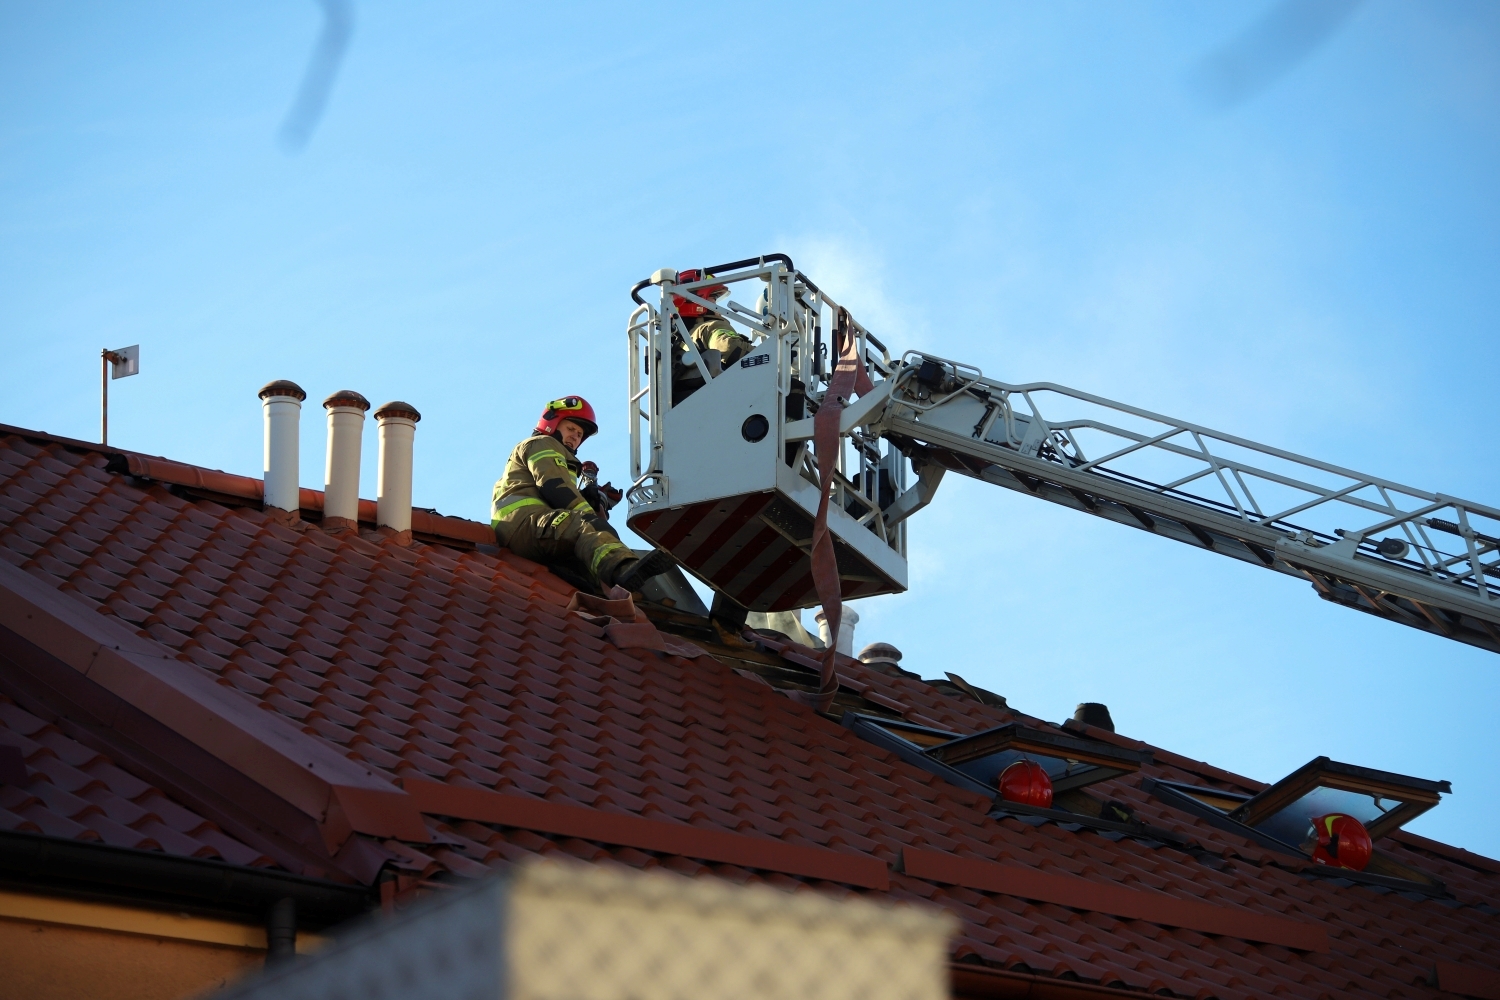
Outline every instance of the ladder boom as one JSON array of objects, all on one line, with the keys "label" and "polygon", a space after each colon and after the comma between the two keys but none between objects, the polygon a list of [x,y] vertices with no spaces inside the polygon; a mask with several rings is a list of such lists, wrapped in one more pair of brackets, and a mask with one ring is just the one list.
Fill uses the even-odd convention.
[{"label": "ladder boom", "polygon": [[1053,383],[1009,384],[985,377],[977,368],[912,352],[883,389],[886,403],[867,418],[871,430],[898,441],[920,469],[927,463],[1309,581],[1323,598],[1500,653],[1500,588],[1485,577],[1500,578],[1500,510],[1361,473]]}]

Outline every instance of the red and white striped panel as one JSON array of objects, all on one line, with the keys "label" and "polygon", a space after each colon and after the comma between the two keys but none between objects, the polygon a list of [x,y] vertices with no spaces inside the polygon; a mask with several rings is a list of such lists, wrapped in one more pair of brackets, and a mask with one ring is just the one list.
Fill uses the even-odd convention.
[{"label": "red and white striped panel", "polygon": [[[737,602],[754,611],[776,611],[817,605],[806,547],[811,535],[811,519],[773,492],[761,492],[644,514],[630,520],[630,528],[674,556],[682,565]],[[845,599],[894,592],[900,589],[852,547],[834,539]],[[807,536],[800,546],[789,535]]]}]

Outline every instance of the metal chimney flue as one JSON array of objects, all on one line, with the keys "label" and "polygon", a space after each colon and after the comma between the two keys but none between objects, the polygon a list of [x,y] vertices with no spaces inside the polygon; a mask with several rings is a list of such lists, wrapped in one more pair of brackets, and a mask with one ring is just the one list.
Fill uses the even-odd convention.
[{"label": "metal chimney flue", "polygon": [[1073,717],[1075,721],[1114,732],[1115,728],[1108,706],[1102,703],[1078,703]]},{"label": "metal chimney flue", "polygon": [[263,403],[264,419],[263,506],[297,514],[300,510],[300,481],[299,426],[301,402],[306,399],[306,392],[288,379],[269,382],[258,394]]},{"label": "metal chimney flue", "polygon": [[393,401],[382,405],[375,413],[379,429],[377,524],[399,532],[408,532],[411,526],[414,434],[416,425],[421,418],[419,412],[407,402]]},{"label": "metal chimney flue", "polygon": [[329,396],[323,403],[328,415],[328,437],[325,475],[324,526],[331,529],[357,528],[363,420],[371,405],[365,397],[351,390],[341,390]]},{"label": "metal chimney flue", "polygon": [[841,611],[839,631],[836,642],[830,637],[828,624],[822,611],[817,612],[814,617],[819,630],[819,635],[826,647],[833,644],[838,652],[849,656],[853,656],[853,641],[855,628],[859,620],[858,613],[846,605]]}]

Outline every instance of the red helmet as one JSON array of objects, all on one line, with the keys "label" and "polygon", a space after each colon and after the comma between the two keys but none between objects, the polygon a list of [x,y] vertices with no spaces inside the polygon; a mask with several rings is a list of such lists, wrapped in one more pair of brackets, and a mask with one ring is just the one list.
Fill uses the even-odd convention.
[{"label": "red helmet", "polygon": [[1354,817],[1344,814],[1333,813],[1313,818],[1312,825],[1316,844],[1313,853],[1315,863],[1362,872],[1371,858],[1373,849],[1372,841],[1364,826]]},{"label": "red helmet", "polygon": [[585,430],[585,440],[597,432],[598,428],[594,410],[590,404],[580,396],[566,396],[549,403],[539,419],[534,432],[555,435],[562,420],[567,419],[579,424]]},{"label": "red helmet", "polygon": [[1020,760],[1011,764],[999,775],[997,782],[1002,799],[1020,804],[1050,809],[1053,798],[1052,782],[1043,768],[1034,761]]},{"label": "red helmet", "polygon": [[[709,311],[706,307],[686,299],[679,295],[673,293],[672,298],[674,306],[683,318],[694,318],[706,315]],[[729,292],[725,284],[716,284],[693,290],[693,294],[705,299],[716,300]],[[713,274],[705,274],[696,268],[679,272],[677,280],[679,284],[714,278]]]}]

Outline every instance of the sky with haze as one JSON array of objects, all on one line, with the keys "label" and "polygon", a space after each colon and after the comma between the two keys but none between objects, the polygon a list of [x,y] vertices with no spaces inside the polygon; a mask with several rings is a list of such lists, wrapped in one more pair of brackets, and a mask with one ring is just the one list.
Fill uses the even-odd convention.
[{"label": "sky with haze", "polygon": [[[628,479],[624,418],[627,289],[653,271],[783,251],[894,349],[928,349],[1010,382],[1052,380],[1431,490],[1500,505],[1496,327],[1500,288],[1500,7],[1486,0],[1310,0],[1296,19],[1278,2],[709,5],[598,3],[40,3],[0,1],[0,422],[96,440],[100,349],[140,343],[142,374],[112,384],[111,444],[241,474],[261,475],[260,385],[284,377],[303,386],[302,485],[321,489],[325,432],[317,402],[338,388],[417,406],[415,504],[485,520],[491,483],[545,401],[575,391],[594,401],[606,426],[583,450],[617,485]],[[1307,584],[999,489],[951,476],[911,525],[910,592],[862,602],[856,643],[889,640],[924,677],[957,672],[1029,713],[1060,722],[1082,701],[1107,702],[1120,732],[1269,782],[1317,756],[1451,782],[1455,791],[1411,830],[1500,857],[1500,657],[1320,602]],[[322,51],[326,102],[298,98],[313,53]],[[367,421],[363,496],[374,497],[375,426]],[[345,33],[317,47],[329,11],[343,11]]]}]

